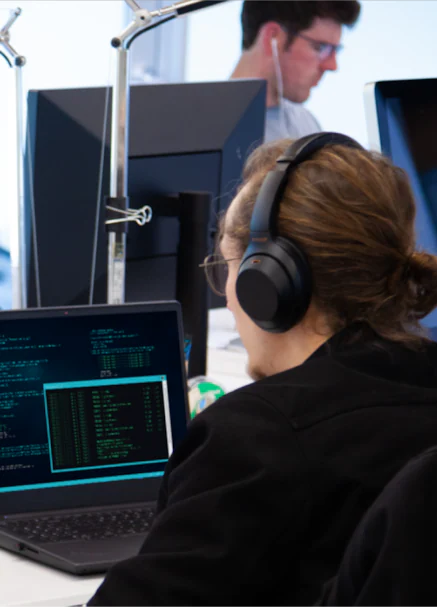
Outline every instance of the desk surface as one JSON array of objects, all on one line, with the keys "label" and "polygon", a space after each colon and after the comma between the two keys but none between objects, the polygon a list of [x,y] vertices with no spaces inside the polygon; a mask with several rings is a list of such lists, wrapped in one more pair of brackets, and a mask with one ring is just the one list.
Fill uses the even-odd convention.
[{"label": "desk surface", "polygon": [[[0,606],[52,606],[75,605],[85,603],[98,587],[103,576],[87,576],[83,577],[71,575],[31,561],[27,559],[0,549],[0,585],[1,591]],[[232,316],[227,309],[211,310],[209,324],[208,355],[208,375],[222,385],[227,392],[251,382],[246,373],[247,354],[243,351],[238,349],[227,349],[229,343],[237,337],[234,327]]]},{"label": "desk surface", "polygon": [[43,605],[47,606],[54,605],[71,605],[85,603],[99,586],[102,576],[94,576],[80,577],[61,572],[0,549],[0,579],[1,595],[0,604],[6,606]]}]

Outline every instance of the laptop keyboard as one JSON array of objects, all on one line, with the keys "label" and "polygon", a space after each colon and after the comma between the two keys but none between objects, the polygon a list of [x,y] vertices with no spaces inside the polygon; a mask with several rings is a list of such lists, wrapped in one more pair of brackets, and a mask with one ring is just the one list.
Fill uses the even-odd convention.
[{"label": "laptop keyboard", "polygon": [[144,533],[149,530],[154,514],[154,508],[152,504],[135,507],[78,513],[34,516],[30,519],[12,519],[0,521],[0,526],[12,533],[20,536],[39,544],[76,540],[87,540],[106,539],[116,537],[126,537]]}]

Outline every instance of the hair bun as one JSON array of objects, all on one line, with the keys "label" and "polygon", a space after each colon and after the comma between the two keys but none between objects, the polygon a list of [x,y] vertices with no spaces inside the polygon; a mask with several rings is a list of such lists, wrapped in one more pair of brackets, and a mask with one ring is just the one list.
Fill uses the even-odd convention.
[{"label": "hair bun", "polygon": [[428,253],[419,251],[414,251],[407,259],[405,263],[405,272],[404,274],[409,292],[411,308],[415,313],[416,318],[422,318],[431,312],[437,306],[437,257]]}]

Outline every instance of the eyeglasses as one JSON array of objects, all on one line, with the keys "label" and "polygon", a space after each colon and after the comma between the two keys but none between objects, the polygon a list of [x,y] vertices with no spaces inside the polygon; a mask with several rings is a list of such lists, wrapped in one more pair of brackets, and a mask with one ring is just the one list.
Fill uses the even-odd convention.
[{"label": "eyeglasses", "polygon": [[207,282],[214,293],[220,296],[224,296],[225,294],[226,285],[228,274],[228,262],[239,260],[239,258],[226,259],[220,254],[210,254],[205,259],[203,263],[198,265],[204,269]]},{"label": "eyeglasses", "polygon": [[334,53],[338,53],[342,50],[343,46],[316,40],[303,34],[299,33],[291,32],[292,35],[303,39],[308,42],[313,49],[318,55],[319,60],[322,61],[333,55]]}]

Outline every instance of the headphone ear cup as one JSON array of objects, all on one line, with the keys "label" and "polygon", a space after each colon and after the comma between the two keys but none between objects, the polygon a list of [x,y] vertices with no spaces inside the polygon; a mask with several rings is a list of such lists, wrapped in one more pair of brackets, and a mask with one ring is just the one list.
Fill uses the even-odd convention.
[{"label": "headphone ear cup", "polygon": [[297,271],[294,275],[296,282],[296,288],[299,294],[303,311],[302,315],[306,312],[309,306],[312,294],[312,274],[310,265],[306,256],[300,247],[291,239],[279,236],[275,238],[275,242],[287,255],[287,259],[292,262],[292,267],[295,267]]},{"label": "headphone ear cup", "polygon": [[255,324],[264,330],[274,333],[285,332],[300,321],[308,308],[311,296],[311,274],[309,266],[304,256],[296,245],[286,238],[278,238],[261,249],[252,252],[249,248],[240,266],[239,274],[237,278],[236,289],[237,297],[242,308]]},{"label": "headphone ear cup", "polygon": [[[359,143],[347,136],[332,132],[325,132],[309,135],[297,140],[283,152],[276,162],[276,169],[268,172],[257,195],[250,224],[250,243],[243,257],[236,283],[237,297],[242,308],[259,327],[269,332],[285,332],[301,320],[310,305],[312,289],[311,269],[304,253],[292,239],[276,236],[276,223],[279,206],[288,183],[291,171],[311,157],[319,150],[332,145],[342,145],[358,149],[364,149]],[[277,46],[276,38],[272,38],[271,42],[273,54]]]}]

